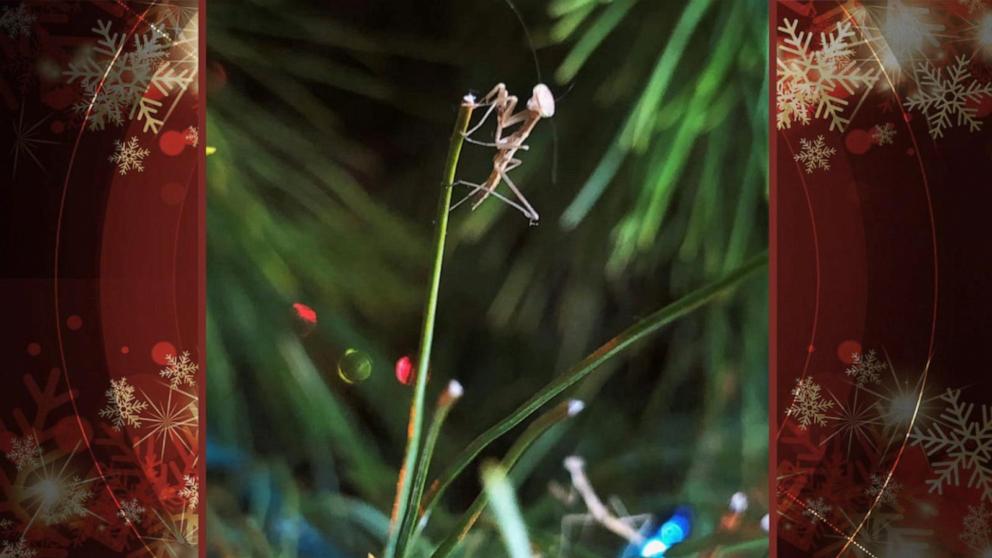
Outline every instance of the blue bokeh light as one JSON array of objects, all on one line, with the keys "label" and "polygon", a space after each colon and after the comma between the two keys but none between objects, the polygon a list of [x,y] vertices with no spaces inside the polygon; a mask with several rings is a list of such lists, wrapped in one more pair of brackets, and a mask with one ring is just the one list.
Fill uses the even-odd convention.
[{"label": "blue bokeh light", "polygon": [[688,538],[691,529],[690,514],[688,508],[678,508],[670,519],[661,525],[657,533],[646,541],[641,548],[641,558],[653,558],[662,557],[668,549]]}]

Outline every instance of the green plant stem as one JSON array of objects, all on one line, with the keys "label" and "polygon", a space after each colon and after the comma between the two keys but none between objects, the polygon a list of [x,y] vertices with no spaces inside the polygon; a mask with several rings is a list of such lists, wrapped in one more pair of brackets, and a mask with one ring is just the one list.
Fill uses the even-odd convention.
[{"label": "green plant stem", "polygon": [[445,472],[429,496],[423,514],[427,516],[453,481],[488,445],[521,422],[550,400],[589,375],[607,361],[623,352],[639,341],[658,331],[664,326],[716,299],[756,272],[766,268],[768,259],[767,251],[763,251],[723,278],[698,289],[651,314],[604,344],[564,374],[543,388],[508,416],[481,434],[457,456],[453,463]]},{"label": "green plant stem", "polygon": [[425,441],[423,450],[417,464],[413,479],[413,491],[408,512],[400,528],[397,551],[397,556],[404,557],[408,555],[408,551],[416,546],[416,538],[411,538],[419,517],[420,505],[426,483],[429,468],[442,426],[449,412],[458,398],[449,389],[440,397]]},{"label": "green plant stem", "polygon": [[497,525],[510,558],[532,558],[531,546],[523,516],[519,507],[514,489],[508,478],[506,470],[495,464],[489,462],[482,464],[481,477],[487,498],[491,504],[497,520]]},{"label": "green plant stem", "polygon": [[474,101],[467,96],[461,103],[451,137],[443,175],[442,190],[438,205],[434,238],[434,257],[430,284],[426,301],[413,398],[411,404],[407,444],[403,464],[400,471],[390,533],[384,553],[384,558],[395,558],[401,526],[407,514],[412,512],[408,508],[412,496],[413,484],[408,472],[413,471],[417,461],[423,425],[423,413],[427,379],[439,290],[447,226],[454,180],[463,141],[474,106]]},{"label": "green plant stem", "polygon": [[[571,416],[570,409],[572,401],[565,401],[535,420],[515,442],[504,457],[500,465],[506,472],[511,472],[516,463],[529,447],[554,425]],[[477,521],[487,506],[488,500],[484,493],[478,496],[462,517],[457,527],[439,546],[430,558],[446,558],[454,552]]]}]

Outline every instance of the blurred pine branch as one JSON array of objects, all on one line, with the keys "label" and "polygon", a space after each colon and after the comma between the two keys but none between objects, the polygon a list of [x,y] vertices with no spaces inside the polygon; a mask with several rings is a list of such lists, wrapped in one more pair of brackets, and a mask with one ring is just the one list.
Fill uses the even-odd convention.
[{"label": "blurred pine branch", "polygon": [[[537,79],[524,33],[502,0],[403,3],[386,1],[318,3],[301,0],[220,0],[208,3],[208,142],[219,149],[208,160],[208,396],[210,553],[219,556],[364,556],[382,547],[404,442],[410,389],[393,378],[392,362],[415,351],[428,264],[438,168],[457,101],[466,90],[483,92],[502,80],[513,92],[529,91]],[[537,45],[540,63],[559,99],[553,125],[536,132],[514,178],[546,220],[535,229],[496,202],[453,213],[429,390],[432,396],[456,376],[467,390],[439,437],[433,461],[443,468],[485,428],[499,420],[594,346],[655,308],[726,274],[766,246],[767,118],[767,3],[755,1],[515,0]],[[520,506],[533,543],[554,557],[565,506],[547,493],[547,482],[567,478],[560,457],[581,451],[598,491],[619,496],[630,511],[660,514],[674,504],[689,503],[697,509],[697,534],[712,532],[730,494],[740,489],[767,499],[767,291],[756,279],[570,389],[569,395],[591,402],[584,415],[550,429],[517,461]],[[453,529],[482,488],[470,474],[454,483],[423,534],[426,551]],[[359,348],[376,364],[371,378],[348,386],[335,376],[337,359],[347,348]],[[462,548],[462,556],[492,556],[500,535],[484,515]],[[600,532],[572,545],[572,555],[617,556],[624,542]],[[491,165],[486,148],[467,148],[458,178],[475,180]],[[318,310],[319,324],[311,335],[299,336],[290,306],[299,300]],[[486,458],[507,453],[516,433],[484,450]],[[593,183],[600,192],[579,212],[571,209]]]}]

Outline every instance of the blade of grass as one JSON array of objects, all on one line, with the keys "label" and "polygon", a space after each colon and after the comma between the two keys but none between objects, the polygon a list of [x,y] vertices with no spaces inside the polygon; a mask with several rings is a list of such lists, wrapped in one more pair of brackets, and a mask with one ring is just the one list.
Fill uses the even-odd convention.
[{"label": "blade of grass", "polygon": [[401,525],[397,549],[397,555],[403,557],[407,556],[407,551],[415,546],[415,541],[410,541],[410,537],[419,517],[420,506],[433,453],[443,424],[454,403],[461,397],[463,390],[462,385],[453,379],[443,394],[439,397],[436,408],[425,442],[423,450],[416,466],[413,484],[413,492],[409,507],[410,513],[407,513]]},{"label": "blade of grass", "polygon": [[607,361],[622,353],[639,341],[648,337],[666,325],[715,300],[750,276],[766,267],[768,258],[766,250],[749,260],[738,269],[719,280],[698,289],[646,317],[604,344],[560,377],[542,389],[508,416],[481,434],[460,453],[429,494],[424,513],[427,516],[456,477],[492,442],[519,424],[545,404],[568,388],[585,378]]},{"label": "blade of grass", "polygon": [[618,0],[610,4],[599,16],[587,32],[583,34],[561,64],[555,74],[555,78],[558,83],[566,83],[573,79],[594,51],[619,24],[634,4],[634,0]]},{"label": "blade of grass", "polygon": [[[504,471],[509,472],[513,469],[519,459],[538,439],[554,425],[580,412],[583,404],[575,399],[564,402],[535,420],[514,443],[502,460],[500,466]],[[488,500],[485,494],[480,494],[464,514],[456,529],[443,541],[431,556],[431,558],[446,558],[452,554],[478,520],[488,504]]]},{"label": "blade of grass", "polygon": [[497,524],[510,558],[531,558],[530,544],[525,525],[517,503],[513,487],[506,475],[506,471],[499,465],[488,463],[483,465],[482,472],[482,478],[486,494],[493,509]]},{"label": "blade of grass", "polygon": [[395,558],[400,528],[408,512],[414,486],[408,473],[414,470],[417,460],[423,425],[423,411],[434,325],[436,313],[448,220],[451,202],[453,184],[464,137],[474,106],[474,98],[466,96],[461,103],[449,144],[437,214],[434,239],[434,257],[430,284],[425,308],[414,392],[411,404],[407,446],[397,485],[397,491],[390,531],[383,558]]},{"label": "blade of grass", "polygon": [[619,168],[620,164],[632,148],[644,145],[647,139],[650,121],[657,113],[657,108],[665,94],[679,61],[700,21],[710,6],[712,0],[692,0],[685,8],[647,83],[645,88],[607,152],[592,174],[563,213],[560,222],[562,228],[569,230],[578,225],[595,204]]}]

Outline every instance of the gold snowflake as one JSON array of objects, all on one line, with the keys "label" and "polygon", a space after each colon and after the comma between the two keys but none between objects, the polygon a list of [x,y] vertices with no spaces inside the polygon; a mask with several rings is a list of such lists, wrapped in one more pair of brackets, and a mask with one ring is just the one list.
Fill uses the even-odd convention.
[{"label": "gold snowflake", "polygon": [[821,387],[809,377],[798,379],[796,385],[791,392],[793,396],[793,401],[786,411],[786,416],[794,417],[798,422],[800,429],[806,430],[810,424],[825,426],[827,417],[826,411],[833,406],[833,402],[825,400],[821,393]]},{"label": "gold snowflake", "polygon": [[198,365],[190,360],[190,353],[186,351],[179,356],[171,355],[166,356],[167,367],[161,370],[160,375],[170,380],[171,387],[175,388],[183,384],[190,386],[195,385],[195,375],[198,369]]},{"label": "gold snowflake", "polygon": [[980,101],[983,97],[992,95],[992,83],[979,83],[972,78],[969,68],[970,59],[963,55],[955,58],[955,62],[946,68],[946,77],[941,68],[933,67],[928,60],[918,65],[919,83],[919,90],[906,98],[905,105],[909,111],[916,110],[922,112],[926,117],[931,136],[935,139],[942,137],[944,130],[956,126],[967,126],[971,132],[980,131],[982,123],[977,116],[978,109],[968,104]]},{"label": "gold snowflake", "polygon": [[873,69],[863,69],[862,64],[855,59],[852,41],[855,37],[851,23],[846,21],[838,23],[832,33],[820,33],[819,50],[811,48],[813,33],[798,31],[798,20],[785,19],[778,30],[784,36],[776,61],[777,68],[776,95],[778,129],[790,128],[793,123],[809,124],[811,110],[813,117],[829,120],[829,130],[844,130],[851,119],[843,114],[848,105],[847,95],[852,95],[862,87],[866,94],[878,80],[878,73]]},{"label": "gold snowflake", "polygon": [[186,500],[187,509],[194,512],[197,507],[199,499],[198,490],[198,482],[195,476],[191,475],[184,475],[184,487],[179,492],[179,496]]},{"label": "gold snowflake", "polygon": [[116,430],[120,431],[123,426],[141,427],[140,413],[147,408],[148,403],[135,398],[135,387],[129,384],[125,377],[118,380],[111,380],[111,387],[105,392],[108,401],[107,406],[99,411],[99,415],[110,420]]}]

